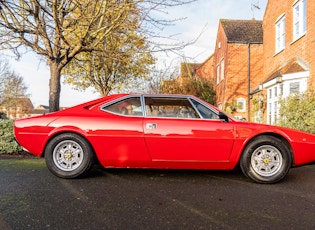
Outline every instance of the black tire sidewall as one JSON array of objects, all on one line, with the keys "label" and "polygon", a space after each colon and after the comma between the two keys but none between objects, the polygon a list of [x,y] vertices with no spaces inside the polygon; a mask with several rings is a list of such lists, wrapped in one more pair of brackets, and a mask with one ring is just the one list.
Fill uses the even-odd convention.
[{"label": "black tire sidewall", "polygon": [[[79,135],[71,133],[66,133],[56,136],[50,140],[45,149],[45,158],[46,164],[49,170],[55,175],[62,178],[76,178],[81,176],[85,174],[91,167],[94,161],[94,155],[92,149],[90,145],[84,138]],[[75,142],[80,145],[83,151],[83,160],[79,167],[71,171],[64,171],[57,167],[53,159],[53,152],[55,148],[60,142],[64,141],[66,140],[70,140]]]},{"label": "black tire sidewall", "polygon": [[[240,164],[241,169],[245,175],[254,181],[260,183],[275,183],[283,179],[287,174],[292,164],[292,156],[290,151],[288,147],[278,138],[270,136],[261,136],[256,138],[251,142],[247,145],[241,157]],[[278,149],[282,155],[282,159],[283,163],[278,173],[272,176],[263,176],[257,173],[253,168],[251,164],[251,158],[254,151],[262,145],[270,145]]]}]

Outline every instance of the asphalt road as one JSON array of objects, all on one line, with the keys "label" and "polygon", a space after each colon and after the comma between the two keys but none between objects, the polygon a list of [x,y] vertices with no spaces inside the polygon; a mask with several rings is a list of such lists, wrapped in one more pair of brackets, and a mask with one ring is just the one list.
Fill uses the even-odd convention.
[{"label": "asphalt road", "polygon": [[99,166],[95,166],[88,177],[70,180],[60,179],[52,175],[46,167],[43,159],[0,159],[0,230],[19,229],[145,229],[245,229],[315,229],[315,165],[308,166],[292,169],[287,177],[283,182],[272,185],[263,185],[254,183],[245,178],[240,171],[229,172],[223,171],[183,171],[114,169],[106,170]]}]

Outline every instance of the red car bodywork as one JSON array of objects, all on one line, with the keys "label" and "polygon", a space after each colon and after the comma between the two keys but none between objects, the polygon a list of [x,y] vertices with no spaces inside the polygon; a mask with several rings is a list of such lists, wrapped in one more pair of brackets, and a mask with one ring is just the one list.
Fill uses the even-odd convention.
[{"label": "red car bodywork", "polygon": [[[159,168],[194,169],[232,169],[236,166],[245,147],[253,138],[263,134],[267,134],[279,138],[289,145],[293,158],[293,166],[297,166],[310,163],[315,161],[315,135],[295,130],[273,126],[237,121],[231,118],[226,122],[219,120],[197,119],[167,118],[140,116],[124,116],[104,111],[99,107],[109,102],[127,96],[127,94],[119,94],[102,98],[67,109],[61,111],[40,116],[16,120],[14,130],[16,139],[26,150],[37,156],[43,156],[46,145],[52,137],[62,133],[76,133],[85,138],[91,145],[99,161],[103,167]],[[147,129],[147,124],[157,124],[157,129]]]}]

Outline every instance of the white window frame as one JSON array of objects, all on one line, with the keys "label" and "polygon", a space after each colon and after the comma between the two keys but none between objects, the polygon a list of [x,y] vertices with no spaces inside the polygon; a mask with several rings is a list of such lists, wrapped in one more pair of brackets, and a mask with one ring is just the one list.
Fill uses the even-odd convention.
[{"label": "white window frame", "polygon": [[292,91],[290,88],[291,85],[294,84],[298,83],[298,91],[293,92],[294,93],[302,93],[306,91],[307,87],[307,79],[309,75],[309,71],[305,71],[305,72],[286,74],[282,75],[282,82],[279,83],[273,82],[273,84],[266,84],[267,94],[267,124],[274,124],[276,123],[279,116],[279,112],[280,106],[279,101],[281,98],[285,98],[290,95]]},{"label": "white window frame", "polygon": [[290,95],[295,94],[300,94],[301,89],[301,85],[300,81],[293,81],[289,83],[289,93]]},{"label": "white window frame", "polygon": [[246,112],[246,99],[244,98],[237,98],[236,102],[237,106],[237,112]]},{"label": "white window frame", "polygon": [[306,22],[307,19],[306,14],[306,0],[297,0],[293,5],[293,41],[295,41],[306,34],[307,27]]},{"label": "white window frame", "polygon": [[216,76],[217,84],[221,83],[220,82],[220,66],[219,63],[216,67]]},{"label": "white window frame", "polygon": [[267,104],[267,124],[275,124],[278,118],[279,114],[279,99],[280,97],[274,92],[278,92],[280,87],[280,84],[278,84],[271,86],[267,91],[267,99],[268,97]]},{"label": "white window frame", "polygon": [[285,39],[286,35],[285,30],[285,23],[286,19],[284,14],[279,17],[279,18],[276,22],[275,26],[276,34],[275,32],[276,38],[276,43],[275,41],[276,47],[276,53],[278,53],[285,49]]},{"label": "white window frame", "polygon": [[221,81],[224,80],[225,75],[224,74],[225,69],[224,71],[225,65],[224,58],[222,58],[220,64],[220,79]]}]

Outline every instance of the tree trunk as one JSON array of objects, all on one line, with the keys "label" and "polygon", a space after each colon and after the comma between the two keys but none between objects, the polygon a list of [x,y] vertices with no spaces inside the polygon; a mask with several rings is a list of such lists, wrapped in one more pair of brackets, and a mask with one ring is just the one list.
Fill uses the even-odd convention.
[{"label": "tree trunk", "polygon": [[49,110],[50,112],[54,112],[59,110],[59,106],[60,96],[61,86],[60,82],[61,76],[61,72],[58,67],[58,65],[55,61],[51,61],[49,64],[50,70],[50,75],[49,90]]}]

